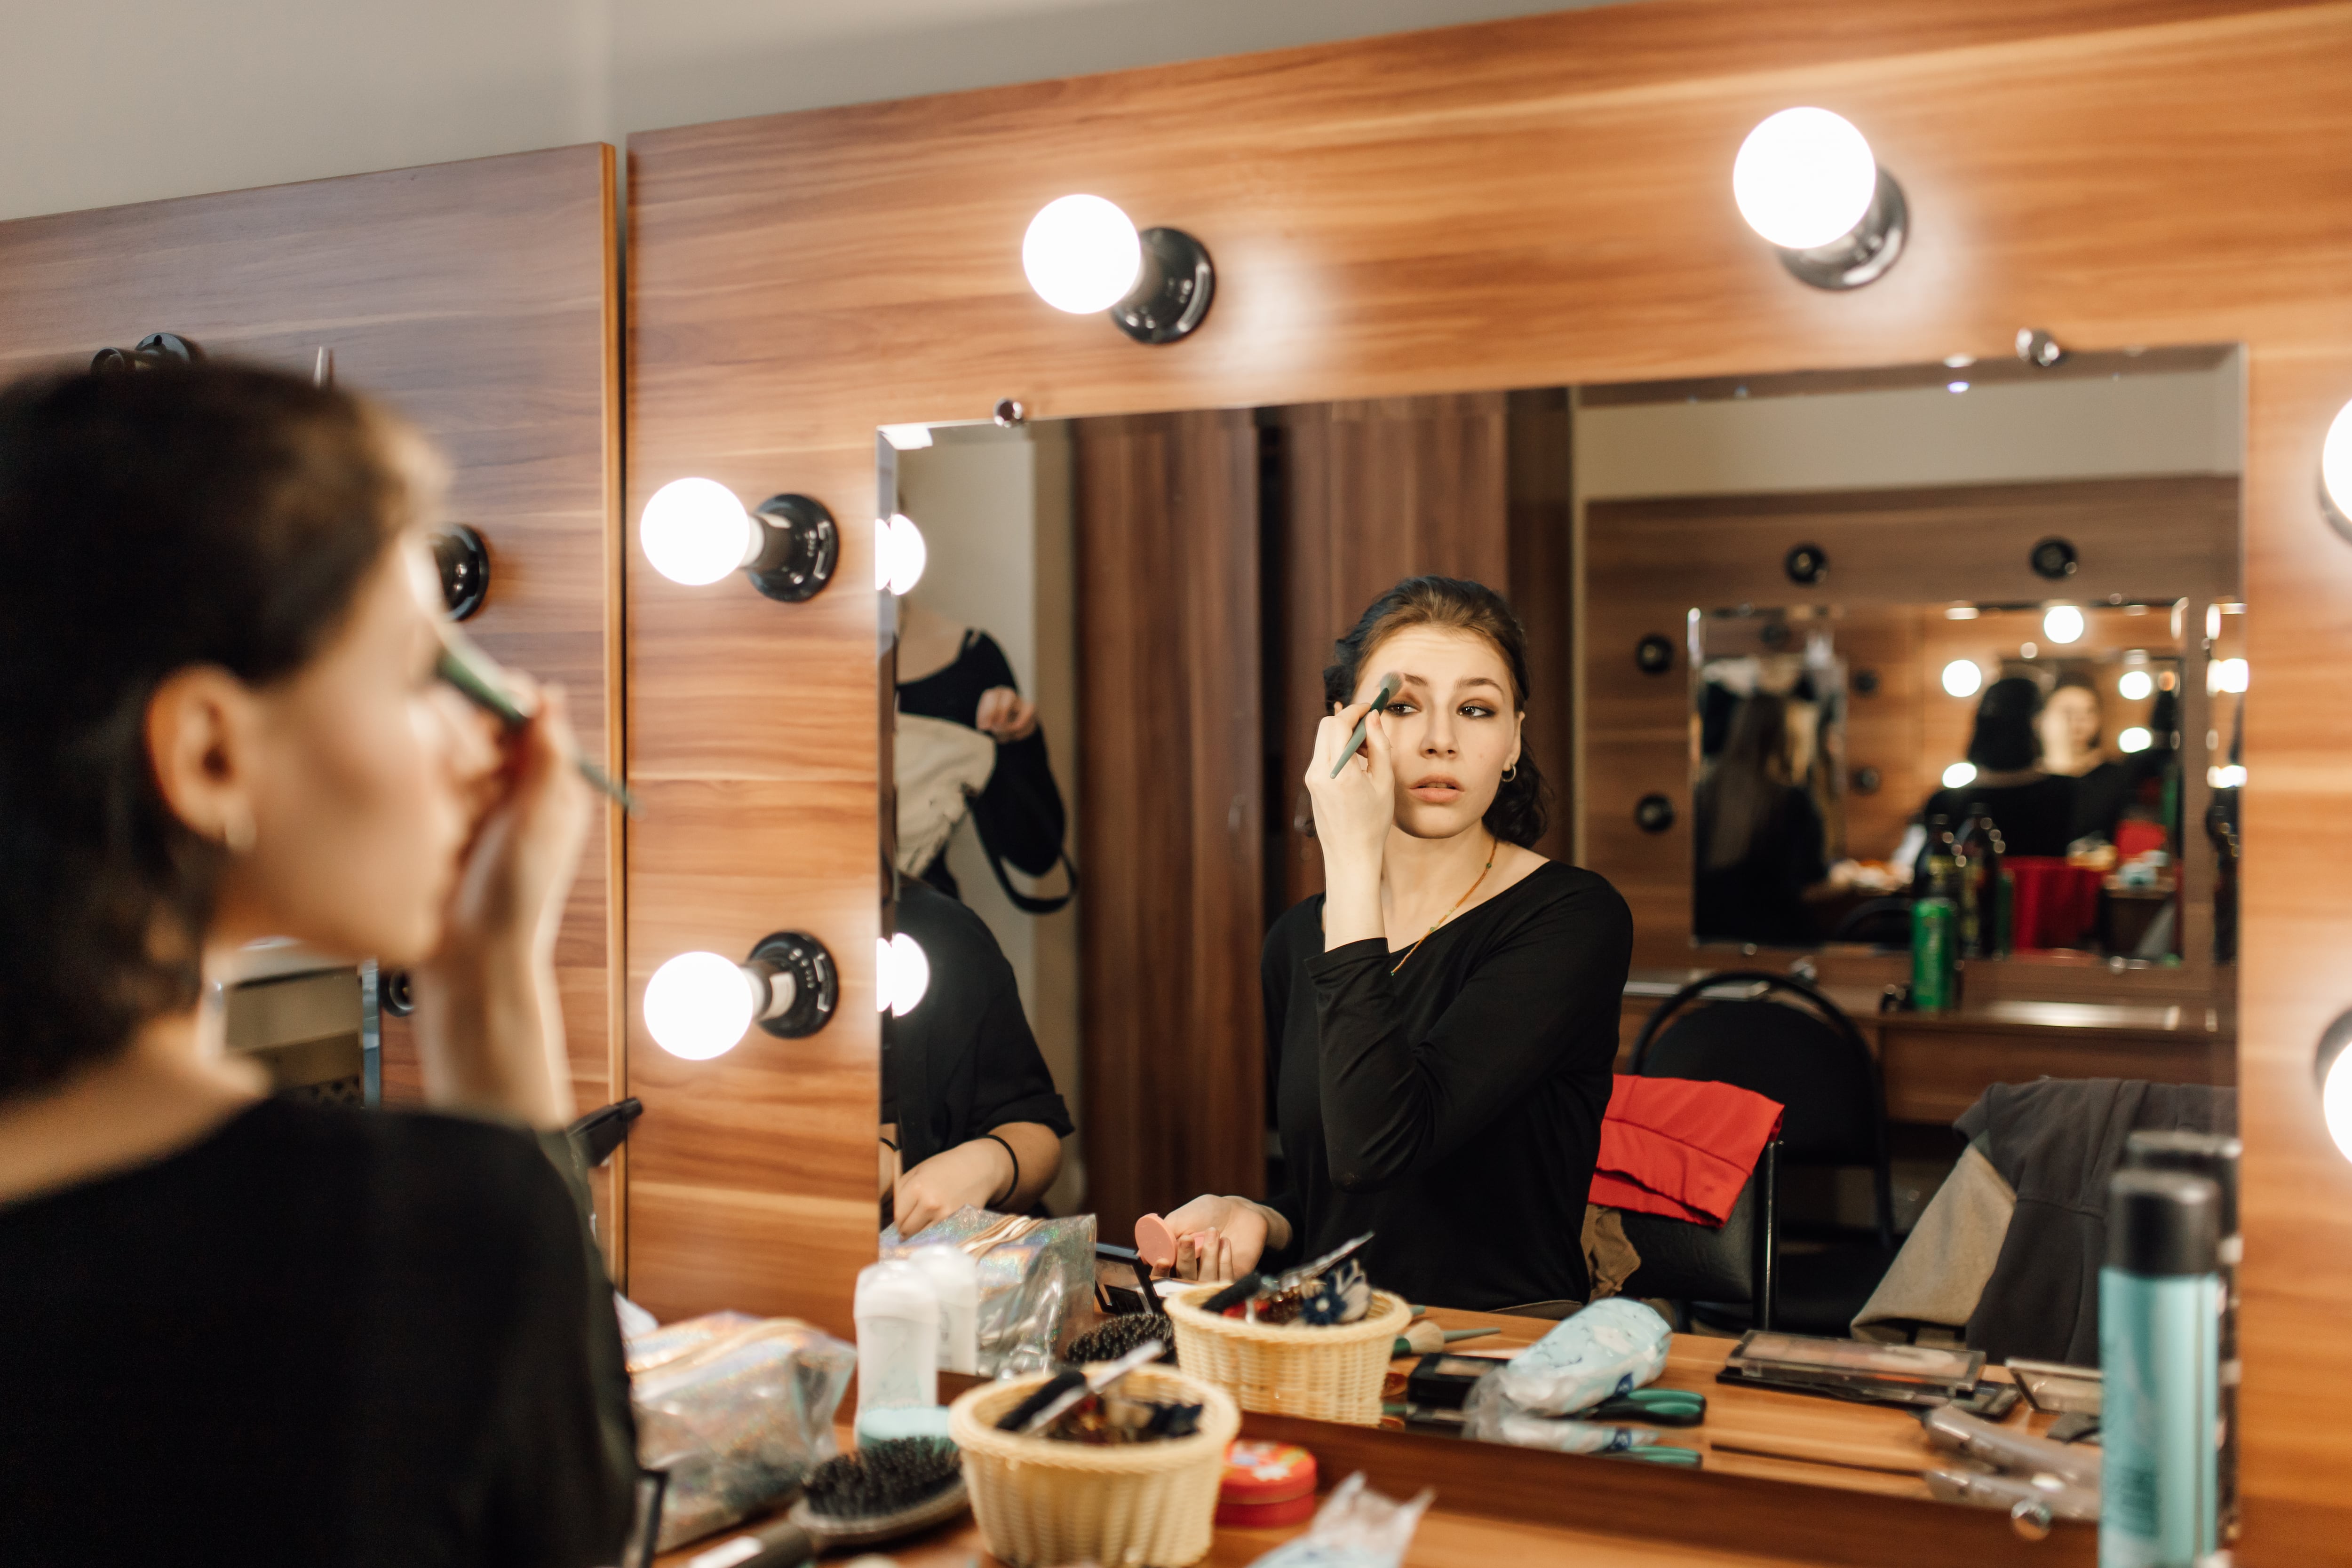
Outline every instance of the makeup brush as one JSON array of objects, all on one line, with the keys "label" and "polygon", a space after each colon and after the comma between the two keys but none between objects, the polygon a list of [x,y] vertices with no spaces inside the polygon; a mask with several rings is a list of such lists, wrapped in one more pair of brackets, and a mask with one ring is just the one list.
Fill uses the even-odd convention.
[{"label": "makeup brush", "polygon": [[685,1568],[797,1568],[828,1548],[881,1543],[944,1523],[962,1511],[968,1502],[958,1448],[944,1438],[887,1439],[825,1460],[808,1475],[803,1496],[782,1521],[723,1539],[688,1561]]},{"label": "makeup brush", "polygon": [[[438,677],[483,709],[499,718],[509,730],[520,727],[532,716],[513,694],[502,666],[452,626],[441,627],[444,650],[436,668]],[[586,781],[623,807],[632,819],[642,818],[643,810],[634,795],[586,758],[575,756],[574,763]]]},{"label": "makeup brush", "polygon": [[1329,777],[1336,779],[1347,763],[1365,743],[1370,714],[1383,709],[1402,687],[1402,676],[1394,673],[1382,674],[1378,691],[1365,716],[1359,721],[1342,755],[1334,765]]}]

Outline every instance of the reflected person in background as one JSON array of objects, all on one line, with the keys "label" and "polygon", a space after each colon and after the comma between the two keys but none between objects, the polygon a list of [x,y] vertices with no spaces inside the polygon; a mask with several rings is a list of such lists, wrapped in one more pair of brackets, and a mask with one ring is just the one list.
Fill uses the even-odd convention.
[{"label": "reflected person in background", "polygon": [[966,1205],[1017,1214],[1032,1210],[1055,1178],[1072,1123],[1023,1010],[1015,975],[988,927],[976,913],[918,880],[899,880],[897,927],[921,946],[930,967],[925,996],[906,1016],[888,1019],[883,1071],[882,1186],[902,1235],[909,1236]]},{"label": "reflected person in background", "polygon": [[[1009,663],[998,643],[984,631],[961,626],[926,609],[910,597],[901,601],[897,692],[899,712],[954,723],[981,732],[996,742],[995,764],[986,784],[971,800],[971,814],[992,868],[1003,882],[1004,862],[1030,876],[1044,876],[1064,859],[1066,813],[1034,706],[1021,695]],[[943,848],[915,874],[951,898],[961,897]]]},{"label": "reflected person in background", "polygon": [[2137,783],[2137,769],[2107,755],[2105,748],[2103,706],[2098,692],[2082,678],[2063,679],[2043,701],[2034,721],[2042,770],[2054,777],[2074,779],[2076,782],[2069,840],[2095,834],[2112,841],[2116,825]]},{"label": "reflected person in background", "polygon": [[[1329,704],[1306,777],[1328,889],[1281,915],[1264,943],[1262,977],[1282,1148],[1294,1189],[1265,1205],[1234,1196],[1199,1197],[1166,1217],[1178,1239],[1177,1274],[1218,1279],[1321,1253],[1367,1230],[1377,1234],[1364,1258],[1373,1282],[1421,1301],[1479,1308],[1585,1298],[1589,1282],[1580,1238],[1612,1077],[1633,929],[1627,904],[1603,878],[1535,852],[1546,821],[1544,783],[1522,737],[1528,678],[1525,632],[1500,596],[1475,582],[1422,576],[1379,597],[1338,644],[1324,680]],[[1384,709],[1370,712],[1385,672],[1404,683]],[[1337,769],[1357,722],[1368,715],[1366,747]]]},{"label": "reflected person in background", "polygon": [[2002,831],[2006,854],[2034,857],[2063,857],[2073,838],[2077,786],[2074,779],[2053,776],[2041,767],[2035,719],[2041,706],[2041,687],[2031,677],[2011,676],[1993,681],[1980,697],[1966,759],[1977,771],[1965,785],[1939,789],[1924,803],[1919,821],[1929,821],[1940,814],[1956,830],[1979,803]]},{"label": "reflected person in background", "polygon": [[1806,904],[1833,895],[1852,885],[1856,868],[1852,862],[1827,862],[1825,824],[1811,792],[1794,781],[1787,700],[1760,691],[1742,700],[1733,713],[1724,746],[1696,789],[1695,933],[1698,937],[1771,945],[1803,945],[1815,939]]}]

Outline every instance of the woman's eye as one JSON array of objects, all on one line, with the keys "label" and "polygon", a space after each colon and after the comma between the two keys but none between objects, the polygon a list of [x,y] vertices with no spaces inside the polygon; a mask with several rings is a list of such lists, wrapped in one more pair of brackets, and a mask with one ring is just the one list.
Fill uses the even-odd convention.
[{"label": "woman's eye", "polygon": [[1459,710],[1464,717],[1477,718],[1491,717],[1495,710],[1478,704],[1466,704]]},{"label": "woman's eye", "polygon": [[1383,711],[1387,713],[1402,716],[1409,715],[1415,710],[1412,705],[1405,700],[1392,701]]}]

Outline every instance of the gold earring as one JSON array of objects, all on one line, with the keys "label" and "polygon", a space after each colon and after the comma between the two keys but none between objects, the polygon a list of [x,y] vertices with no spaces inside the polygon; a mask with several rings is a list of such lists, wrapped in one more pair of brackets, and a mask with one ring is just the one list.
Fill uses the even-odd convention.
[{"label": "gold earring", "polygon": [[249,810],[233,814],[224,824],[220,841],[230,853],[239,855],[249,853],[253,848],[257,835],[255,821]]}]

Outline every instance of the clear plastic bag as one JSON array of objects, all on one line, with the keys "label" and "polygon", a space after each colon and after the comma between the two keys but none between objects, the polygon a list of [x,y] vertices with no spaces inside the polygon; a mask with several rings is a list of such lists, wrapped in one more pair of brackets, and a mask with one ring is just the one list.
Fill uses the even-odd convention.
[{"label": "clear plastic bag", "polygon": [[1515,1414],[1568,1416],[1654,1381],[1664,1369],[1673,1336],[1670,1325],[1653,1309],[1630,1298],[1615,1297],[1591,1304],[1559,1322],[1535,1344],[1509,1360],[1478,1385],[1496,1385],[1495,1391]]},{"label": "clear plastic bag", "polygon": [[1399,1568],[1422,1516],[1434,1500],[1434,1490],[1426,1489],[1402,1504],[1369,1490],[1364,1474],[1359,1470],[1341,1481],[1319,1508],[1307,1533],[1284,1543],[1254,1562],[1251,1568]]},{"label": "clear plastic bag", "polygon": [[662,1551],[734,1523],[753,1510],[798,1484],[814,1465],[835,1453],[832,1422],[856,1360],[853,1347],[797,1319],[757,1319],[735,1312],[687,1320],[632,1339],[627,1346],[641,1465],[668,1472],[658,1545]]},{"label": "clear plastic bag", "polygon": [[956,1245],[975,1258],[979,1279],[977,1371],[983,1377],[1013,1375],[1051,1367],[1075,1306],[1092,1301],[1096,1222],[1092,1214],[1037,1221],[967,1206],[932,1224],[912,1239],[902,1239],[894,1226],[882,1233],[880,1254],[885,1259],[908,1257],[918,1246]]}]

